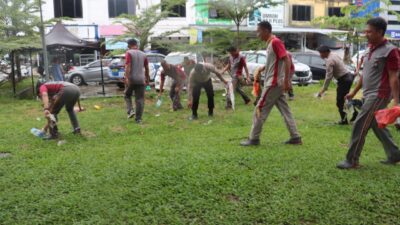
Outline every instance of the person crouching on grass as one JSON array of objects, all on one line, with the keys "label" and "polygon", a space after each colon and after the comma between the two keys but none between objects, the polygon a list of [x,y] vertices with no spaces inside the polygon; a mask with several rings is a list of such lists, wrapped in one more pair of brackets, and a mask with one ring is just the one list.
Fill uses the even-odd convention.
[{"label": "person crouching on grass", "polygon": [[204,88],[207,95],[208,101],[208,116],[211,117],[213,116],[214,104],[214,94],[212,81],[211,77],[212,73],[216,75],[225,85],[228,83],[222,76],[222,74],[218,72],[214,65],[207,63],[201,64],[195,64],[194,68],[191,72],[189,76],[189,86],[188,90],[189,98],[188,105],[192,110],[192,115],[188,120],[197,120],[198,116],[197,112],[201,93],[201,89]]},{"label": "person crouching on grass", "polygon": [[[65,106],[67,112],[71,122],[73,129],[73,134],[80,134],[81,130],[79,124],[74,108],[75,104],[79,101],[80,93],[79,87],[71,83],[67,82],[48,82],[38,81],[36,88],[37,89],[37,93],[41,100],[43,105],[43,109],[44,115],[48,122],[44,129],[45,133],[49,128],[50,134],[50,139],[55,139],[59,137],[58,129],[56,123],[58,120],[58,115],[62,108]],[[49,126],[51,122],[53,125]]]},{"label": "person crouching on grass", "polygon": [[320,57],[326,61],[326,72],[325,79],[323,87],[318,94],[318,97],[322,98],[322,96],[328,88],[331,80],[334,78],[338,81],[337,84],[337,88],[336,105],[338,109],[340,116],[340,121],[336,124],[341,125],[349,125],[347,115],[344,109],[345,101],[345,97],[349,92],[351,88],[354,78],[354,76],[347,70],[343,61],[339,56],[335,54],[330,51],[329,47],[325,46],[321,46],[316,50],[320,53]]},{"label": "person crouching on grass", "polygon": [[174,111],[175,111],[183,109],[183,107],[180,100],[180,95],[182,91],[185,84],[186,76],[185,72],[183,71],[181,67],[175,65],[169,64],[164,60],[162,60],[161,63],[163,70],[161,73],[161,80],[160,87],[159,98],[161,97],[163,93],[166,76],[170,76],[173,80],[173,84],[172,82],[170,89],[170,95],[169,93],[172,103],[172,107]]}]

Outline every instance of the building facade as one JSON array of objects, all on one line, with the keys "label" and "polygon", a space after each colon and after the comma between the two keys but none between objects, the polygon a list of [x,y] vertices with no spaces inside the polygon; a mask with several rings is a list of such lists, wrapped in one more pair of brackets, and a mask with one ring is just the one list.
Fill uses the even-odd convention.
[{"label": "building facade", "polygon": [[288,0],[286,4],[285,11],[285,19],[286,23],[285,26],[300,27],[315,27],[319,25],[312,24],[312,20],[319,17],[330,16],[339,16],[337,17],[343,16],[340,11],[342,7],[347,6],[350,2],[347,0],[340,0],[336,1],[328,0]]},{"label": "building facade", "polygon": [[[364,16],[368,14],[372,14],[372,16],[379,16],[387,20],[388,24],[387,30],[386,32],[386,36],[393,39],[400,39],[400,24],[399,19],[396,14],[400,14],[400,0],[391,0],[391,5],[386,5],[384,2],[375,0],[376,1],[364,0],[354,0],[353,3],[358,6],[364,6],[367,8],[356,16],[360,17]],[[379,8],[383,12],[377,12]]]},{"label": "building facade", "polygon": [[[63,22],[70,31],[81,38],[89,40],[97,40],[101,39],[110,40],[117,36],[123,34],[125,28],[119,24],[115,24],[118,16],[124,13],[135,15],[140,15],[141,11],[146,8],[160,3],[163,0],[47,0],[43,7],[44,19],[47,20],[54,18],[71,17],[71,20],[63,20]],[[319,24],[312,24],[312,19],[322,16],[341,16],[340,12],[340,8],[348,4],[348,1],[314,0],[289,0],[282,4],[272,7],[265,6],[261,7],[250,14],[247,20],[242,23],[242,31],[254,32],[259,21],[267,20],[272,24],[274,31],[278,31],[285,34],[289,43],[294,48],[302,48],[303,42],[313,48],[321,43],[326,41],[326,34],[311,31],[305,32],[297,28],[319,28]],[[194,43],[202,40],[202,32],[210,27],[224,27],[228,29],[234,29],[234,25],[232,21],[218,14],[218,10],[208,9],[206,5],[209,0],[187,0],[185,4],[174,7],[175,14],[159,22],[153,29],[153,35],[150,39],[171,39],[171,41]],[[161,34],[171,30],[180,31],[166,38]],[[108,51],[119,47],[106,45]],[[48,27],[47,32],[52,28]]]},{"label": "building facade", "polygon": [[[160,3],[160,0],[48,0],[43,6],[43,15],[45,20],[49,20],[55,18],[69,17],[71,19],[62,21],[70,31],[81,38],[90,40],[104,38],[111,38],[119,35],[124,32],[124,27],[115,23],[119,15],[124,14],[140,15],[142,10],[153,5]],[[188,37],[189,35],[187,30],[188,24],[194,23],[194,8],[194,0],[187,1],[185,5],[173,7],[175,14],[158,23],[154,29],[154,36],[158,36],[167,31],[176,30],[181,31],[173,35],[177,36]],[[47,30],[51,30],[50,26]]]}]

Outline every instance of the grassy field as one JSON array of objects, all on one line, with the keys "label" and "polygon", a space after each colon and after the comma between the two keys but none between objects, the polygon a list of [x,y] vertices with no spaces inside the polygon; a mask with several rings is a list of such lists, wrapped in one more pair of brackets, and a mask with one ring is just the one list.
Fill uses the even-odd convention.
[{"label": "grassy field", "polygon": [[[136,125],[133,120],[127,121],[122,98],[91,99],[81,102],[88,110],[78,114],[83,133],[82,137],[71,135],[71,128],[65,110],[60,116],[60,128],[65,144],[58,146],[56,141],[43,141],[30,134],[31,127],[41,127],[43,123],[41,108],[38,101],[0,98],[0,152],[10,152],[12,157],[0,159],[0,224],[400,224],[400,166],[385,166],[378,162],[385,157],[382,147],[371,131],[367,139],[361,160],[362,168],[350,171],[343,171],[335,168],[336,163],[344,158],[351,130],[351,126],[337,126],[338,115],[334,101],[335,97],[333,86],[321,102],[312,96],[321,86],[296,87],[296,100],[290,103],[305,144],[301,146],[286,146],[282,144],[289,136],[279,112],[274,109],[264,127],[261,147],[241,148],[238,141],[247,137],[251,124],[253,106],[245,106],[242,101],[237,101],[237,112],[223,111],[224,103],[221,93],[216,94],[216,116],[210,121],[207,115],[204,93],[199,114],[200,120],[189,122],[190,111],[171,112],[167,103],[160,109],[155,108],[154,93],[149,96],[142,125]],[[400,134],[390,127],[396,143],[400,141]],[[100,111],[93,108],[94,104],[101,105]]]}]

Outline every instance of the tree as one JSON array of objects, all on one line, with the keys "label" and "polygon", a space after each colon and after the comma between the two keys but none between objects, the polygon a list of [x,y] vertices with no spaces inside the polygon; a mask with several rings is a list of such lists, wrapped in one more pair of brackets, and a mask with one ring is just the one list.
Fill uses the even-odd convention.
[{"label": "tree", "polygon": [[[18,80],[21,80],[20,63],[20,54],[25,49],[40,48],[40,41],[38,33],[38,26],[40,21],[36,14],[38,11],[38,2],[31,0],[0,0],[0,54],[8,54],[12,57],[12,61],[15,61],[16,64]],[[2,72],[11,75],[11,72],[3,68]],[[11,78],[15,79],[13,73]]]},{"label": "tree", "polygon": [[[365,13],[366,9],[372,4],[376,4],[376,0],[372,1],[368,1],[364,6],[350,5],[341,8],[341,12],[344,16],[340,17],[334,16],[330,16],[318,17],[313,20],[313,23],[318,25],[322,28],[334,27],[335,28],[346,31],[346,40],[349,45],[356,43],[358,49],[360,38],[358,32],[362,30],[365,26],[367,21],[372,18],[374,14],[384,12],[389,12],[392,14],[399,16],[397,12],[389,10],[389,6],[391,5],[391,1],[387,0],[381,0],[380,2],[384,7],[379,7],[369,13]],[[344,62],[348,64],[350,63],[350,51],[345,51]]]},{"label": "tree", "polygon": [[282,3],[272,0],[209,0],[209,3],[199,4],[207,6],[204,10],[212,9],[216,10],[218,14],[228,19],[232,20],[236,27],[236,46],[239,47],[240,43],[240,26],[249,15],[251,13],[258,8],[263,7],[275,6]]},{"label": "tree", "polygon": [[[160,3],[153,5],[141,11],[140,15],[122,14],[119,19],[116,23],[122,24],[127,30],[124,34],[118,37],[115,41],[121,41],[130,38],[134,37],[139,39],[139,45],[140,50],[144,50],[144,49],[149,42],[149,37],[155,33],[152,30],[158,22],[166,18],[170,15],[173,14],[172,10],[173,6],[185,4],[186,0],[165,0]],[[172,31],[162,35],[167,36],[175,32],[176,31]]]}]

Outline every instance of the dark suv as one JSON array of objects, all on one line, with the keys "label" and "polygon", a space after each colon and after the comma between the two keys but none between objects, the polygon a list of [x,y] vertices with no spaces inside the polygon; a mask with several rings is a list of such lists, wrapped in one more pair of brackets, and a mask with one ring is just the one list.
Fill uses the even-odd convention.
[{"label": "dark suv", "polygon": [[[318,53],[310,52],[296,52],[292,54],[293,56],[296,60],[309,66],[312,72],[313,76],[313,80],[320,80],[325,79],[326,69],[326,67],[325,60],[322,59]],[[354,67],[347,65],[346,66],[350,73],[354,73]]]}]

